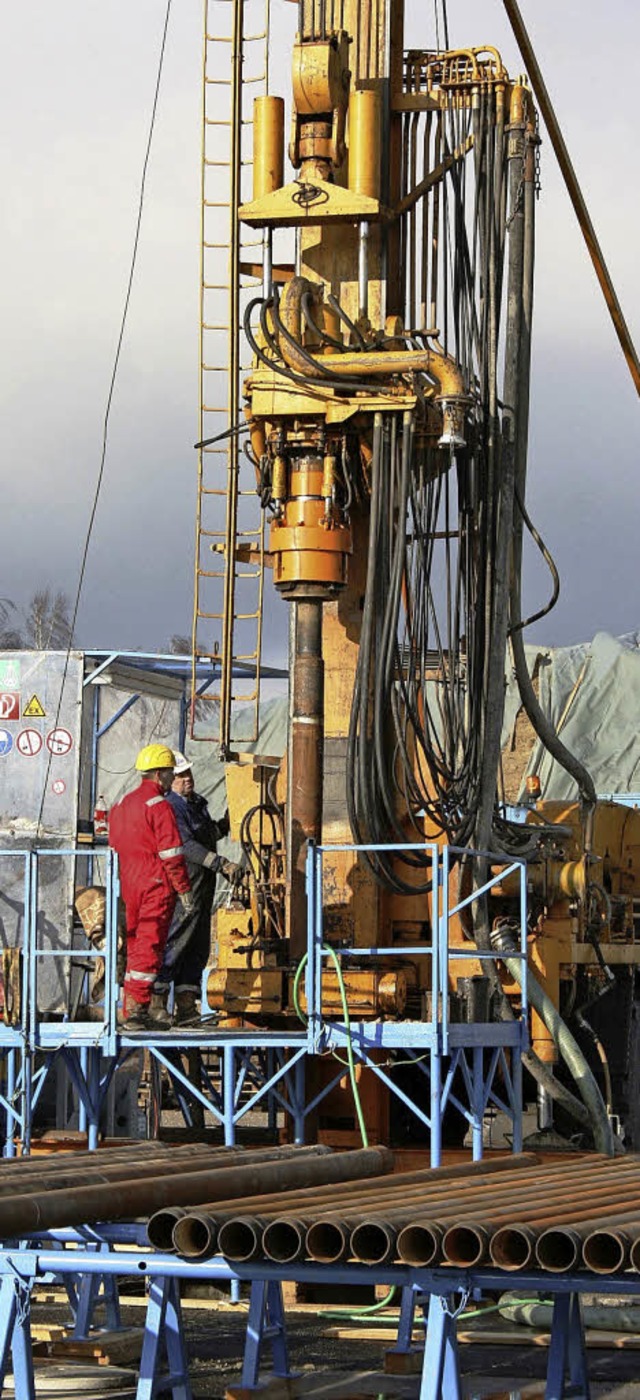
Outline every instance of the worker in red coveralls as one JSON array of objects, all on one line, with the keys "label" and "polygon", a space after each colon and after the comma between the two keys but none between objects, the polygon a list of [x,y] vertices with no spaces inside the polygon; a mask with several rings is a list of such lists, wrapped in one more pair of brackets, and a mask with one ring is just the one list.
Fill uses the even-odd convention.
[{"label": "worker in red coveralls", "polygon": [[168,932],[178,897],[185,908],[192,908],[193,899],[181,839],[173,810],[165,795],[172,783],[175,757],[171,749],[161,744],[151,744],[142,748],[136,759],[136,768],[141,774],[141,784],[111,809],[109,816],[109,842],[118,854],[121,885],[126,908],[127,954],[123,994],[123,1012],[119,1022],[129,1030],[168,1029],[171,1020],[166,1011],[151,1011],[150,1006],[154,983],[161,967]]}]

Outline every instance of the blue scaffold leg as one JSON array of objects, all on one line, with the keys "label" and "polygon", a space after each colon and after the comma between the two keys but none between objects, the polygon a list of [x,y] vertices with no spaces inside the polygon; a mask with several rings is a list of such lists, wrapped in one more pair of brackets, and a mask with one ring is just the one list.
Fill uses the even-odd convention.
[{"label": "blue scaffold leg", "polygon": [[417,1298],[416,1291],[413,1286],[402,1287],[398,1329],[395,1346],[390,1350],[392,1354],[406,1354],[417,1349],[412,1346],[412,1338]]},{"label": "blue scaffold leg", "polygon": [[[193,1400],[188,1371],[188,1362],[180,1301],[178,1280],[170,1277],[157,1277],[150,1281],[149,1300],[147,1310],[136,1400],[154,1400],[160,1392],[170,1395],[173,1400]],[[161,1373],[163,1342],[169,1371]]]},{"label": "blue scaffold leg", "polygon": [[13,1364],[15,1395],[22,1400],[35,1400],[35,1389],[30,1322],[31,1282],[17,1277],[5,1276],[0,1287],[0,1395],[3,1391],[9,1354],[11,1352]]},{"label": "blue scaffold leg", "polygon": [[72,1335],[74,1339],[86,1339],[94,1326],[94,1313],[101,1304],[105,1307],[105,1318],[103,1326],[106,1330],[120,1330],[121,1320],[117,1281],[113,1275],[84,1274],[80,1276],[76,1294],[76,1301],[73,1331]]},{"label": "blue scaffold leg", "polygon": [[252,1281],[242,1374],[242,1386],[246,1389],[257,1389],[262,1348],[264,1342],[269,1342],[272,1350],[273,1374],[279,1377],[289,1377],[291,1373],[289,1367],[286,1328],[281,1284],[274,1281]]},{"label": "blue scaffold leg", "polygon": [[449,1299],[432,1294],[428,1306],[426,1340],[420,1394],[420,1400],[460,1400],[462,1396],[457,1337],[457,1310],[451,1306]]},{"label": "blue scaffold leg", "polygon": [[577,1400],[589,1400],[590,1394],[580,1297],[578,1293],[557,1294],[554,1301],[545,1396],[545,1400],[560,1400],[571,1395]]}]

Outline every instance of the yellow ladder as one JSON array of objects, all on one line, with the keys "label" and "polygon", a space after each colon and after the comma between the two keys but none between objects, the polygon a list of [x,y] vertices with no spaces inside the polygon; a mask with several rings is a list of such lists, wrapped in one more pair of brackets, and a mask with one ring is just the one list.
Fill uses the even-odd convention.
[{"label": "yellow ladder", "polygon": [[[200,359],[200,442],[205,443],[199,451],[192,645],[192,709],[190,730],[192,738],[214,740],[217,735],[196,722],[197,670],[205,658],[211,659],[213,680],[198,694],[218,709],[217,738],[224,754],[236,743],[256,740],[258,732],[264,562],[264,516],[256,490],[255,467],[246,454],[240,428],[241,380],[250,364],[241,322],[248,297],[261,282],[253,272],[260,260],[261,239],[238,223],[238,207],[251,196],[253,98],[268,92],[269,0],[204,0],[201,223]],[[236,733],[238,709],[242,708],[242,733]]]}]

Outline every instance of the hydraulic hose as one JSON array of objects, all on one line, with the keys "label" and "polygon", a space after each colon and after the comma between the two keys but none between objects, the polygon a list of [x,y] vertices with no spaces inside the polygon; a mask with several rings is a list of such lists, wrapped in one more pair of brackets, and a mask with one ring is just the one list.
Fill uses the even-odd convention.
[{"label": "hydraulic hose", "polygon": [[519,627],[521,616],[519,584],[513,584],[511,591],[511,628],[510,645],[519,692],[525,712],[540,740],[551,755],[576,781],[583,804],[590,810],[596,805],[597,797],[592,777],[586,768],[566,747],[545,715],[536,696],[527,665],[522,631]]},{"label": "hydraulic hose", "polygon": [[[560,1054],[575,1081],[578,1091],[588,1111],[596,1150],[610,1156],[615,1154],[613,1132],[598,1084],[580,1048],[553,1003],[528,966],[526,973],[528,999],[538,1013],[549,1031]],[[522,987],[523,981],[523,970],[518,948],[510,932],[503,927],[492,932],[492,942],[513,979]]]}]

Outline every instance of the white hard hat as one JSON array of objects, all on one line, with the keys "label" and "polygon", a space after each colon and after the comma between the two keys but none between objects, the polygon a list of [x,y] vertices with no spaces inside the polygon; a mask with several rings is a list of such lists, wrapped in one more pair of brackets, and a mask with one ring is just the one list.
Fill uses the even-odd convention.
[{"label": "white hard hat", "polygon": [[174,776],[178,776],[191,770],[192,766],[190,760],[183,754],[175,750],[175,757]]}]

